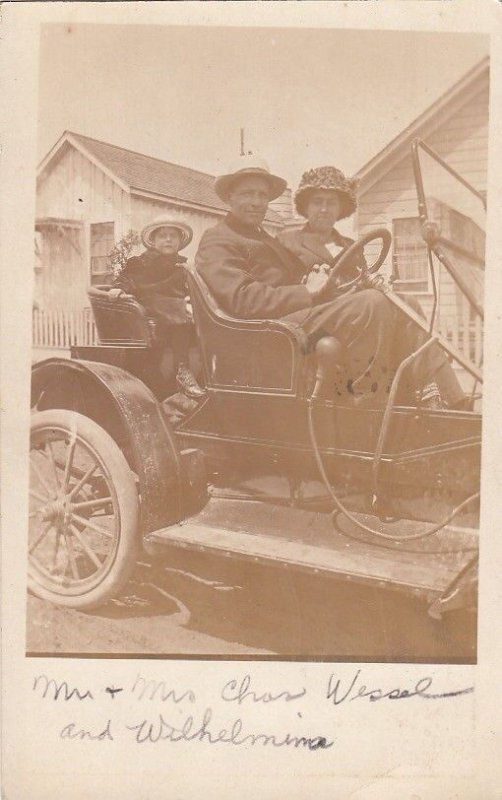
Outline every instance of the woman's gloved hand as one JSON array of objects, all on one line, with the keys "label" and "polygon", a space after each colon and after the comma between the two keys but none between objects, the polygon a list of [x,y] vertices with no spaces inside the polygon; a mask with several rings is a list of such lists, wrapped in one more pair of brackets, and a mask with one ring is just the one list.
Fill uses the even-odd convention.
[{"label": "woman's gloved hand", "polygon": [[318,302],[327,286],[330,274],[330,267],[326,264],[316,264],[311,269],[308,274],[303,277],[302,282],[311,296],[313,302]]},{"label": "woman's gloved hand", "polygon": [[193,321],[193,308],[191,302],[191,300],[189,296],[185,296],[185,307],[187,315],[190,321]]}]

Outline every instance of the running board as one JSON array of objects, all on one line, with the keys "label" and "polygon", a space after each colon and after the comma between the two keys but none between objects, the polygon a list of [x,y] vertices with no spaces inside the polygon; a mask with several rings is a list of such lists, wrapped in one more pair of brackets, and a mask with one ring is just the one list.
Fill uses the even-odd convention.
[{"label": "running board", "polygon": [[352,541],[333,530],[332,537],[332,546],[320,546],[296,539],[286,538],[288,528],[284,528],[285,536],[281,536],[217,527],[192,520],[147,534],[143,541],[147,554],[157,556],[173,547],[220,557],[232,558],[260,564],[332,576],[346,581],[376,585],[377,587],[398,589],[433,600],[444,590],[469,558],[465,553],[443,554],[438,558],[437,553],[406,553],[401,550],[385,550],[363,542]]}]

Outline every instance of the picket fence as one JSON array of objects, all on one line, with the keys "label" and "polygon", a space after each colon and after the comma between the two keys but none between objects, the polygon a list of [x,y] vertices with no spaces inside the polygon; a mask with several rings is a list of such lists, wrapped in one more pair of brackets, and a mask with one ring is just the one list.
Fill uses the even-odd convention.
[{"label": "picket fence", "polygon": [[44,309],[34,308],[32,321],[33,341],[33,348],[58,348],[67,349],[74,345],[85,346],[92,346],[98,343],[96,328],[91,309],[87,308],[77,311]]},{"label": "picket fence", "polygon": [[[42,349],[49,348],[68,349],[72,346],[91,346],[99,344],[96,329],[91,309],[87,308],[78,311],[41,309],[35,308],[33,312],[33,347]],[[472,320],[466,315],[461,324],[456,324],[449,320],[440,325],[441,332],[458,351],[478,365],[482,359],[483,339],[483,331],[481,319]]]},{"label": "picket fence", "polygon": [[460,325],[440,326],[440,331],[456,350],[460,352],[472,362],[478,366],[482,363],[483,357],[483,324],[479,317],[475,322],[470,321]]}]

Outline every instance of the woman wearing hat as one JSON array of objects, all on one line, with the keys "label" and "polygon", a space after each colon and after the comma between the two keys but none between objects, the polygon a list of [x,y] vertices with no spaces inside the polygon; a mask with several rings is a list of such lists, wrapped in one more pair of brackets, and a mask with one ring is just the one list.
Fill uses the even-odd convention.
[{"label": "woman wearing hat", "polygon": [[178,252],[190,243],[193,233],[191,227],[183,221],[162,214],[142,229],[141,237],[146,250],[138,256],[129,258],[124,268],[114,282],[115,289],[135,296],[155,322],[157,332],[173,352],[176,366],[176,382],[185,395],[193,399],[199,399],[206,394],[197,382],[189,366],[189,349],[194,339],[194,327],[187,310],[185,298],[187,294],[185,279],[182,265],[188,260]]},{"label": "woman wearing hat", "polygon": [[[325,166],[306,171],[302,176],[295,198],[296,211],[308,221],[301,230],[280,232],[277,239],[304,263],[307,273],[314,267],[332,267],[354,240],[339,233],[334,226],[339,221],[352,215],[357,207],[357,181],[346,177],[338,168]],[[451,408],[460,407],[465,401],[465,395],[443,351],[437,346],[432,346],[409,371],[408,395],[417,389],[421,391],[422,403],[432,407],[439,407],[444,404]],[[395,343],[392,361],[396,365],[423,342],[423,333],[416,325],[395,309],[394,333]],[[361,254],[346,270],[344,275],[339,276],[343,282],[357,276],[353,267],[361,265],[365,257]],[[405,296],[405,300],[414,310],[424,316],[419,304],[413,297]]]},{"label": "woman wearing hat", "polygon": [[306,225],[299,231],[283,231],[278,236],[278,240],[302,260],[308,271],[315,265],[332,265],[337,257],[355,241],[339,233],[334,226],[336,222],[351,216],[355,212],[357,205],[356,195],[357,185],[356,180],[347,178],[338,168],[327,166],[309,170],[303,174],[299,187],[295,195],[295,206],[298,213],[307,219]]}]

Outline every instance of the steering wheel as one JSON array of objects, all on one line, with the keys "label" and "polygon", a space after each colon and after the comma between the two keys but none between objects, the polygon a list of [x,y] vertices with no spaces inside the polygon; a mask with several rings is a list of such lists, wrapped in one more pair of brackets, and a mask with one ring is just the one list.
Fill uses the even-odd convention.
[{"label": "steering wheel", "polygon": [[[365,234],[361,238],[350,245],[330,271],[330,277],[328,282],[328,286],[335,288],[338,293],[344,292],[352,288],[362,281],[367,274],[372,274],[377,272],[385,261],[391,245],[392,237],[389,231],[385,228],[379,228]],[[364,264],[363,266],[355,265],[358,274],[356,277],[344,283],[339,283],[337,277],[351,262],[357,254],[361,252],[366,245],[376,240],[381,240],[381,244],[380,251],[374,262],[370,265]]]}]

